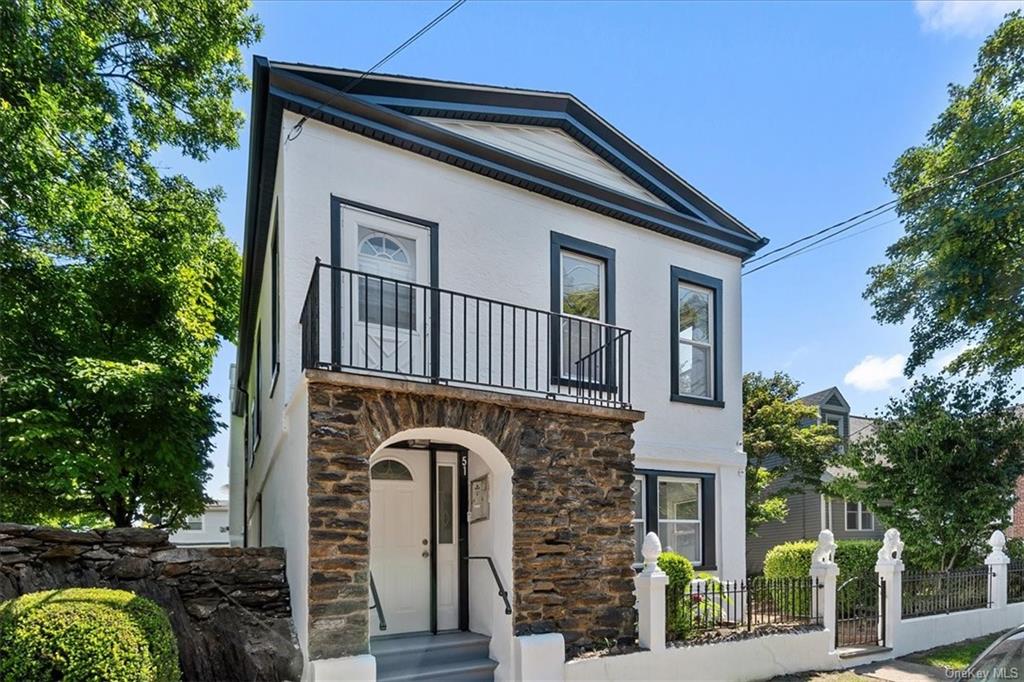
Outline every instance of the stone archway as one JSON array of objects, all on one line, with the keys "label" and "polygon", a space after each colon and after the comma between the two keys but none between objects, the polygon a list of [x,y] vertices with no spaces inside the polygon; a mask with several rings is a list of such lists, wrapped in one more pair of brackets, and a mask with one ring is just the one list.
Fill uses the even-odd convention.
[{"label": "stone archway", "polygon": [[512,475],[512,531],[513,619],[515,635],[561,631],[570,647],[630,637],[633,629],[632,532],[632,428],[642,413],[511,395],[348,374],[307,372],[310,416],[308,435],[309,535],[309,658],[336,658],[368,652],[369,458],[379,447],[417,429],[446,429],[456,438],[475,437],[499,467],[507,466]]}]

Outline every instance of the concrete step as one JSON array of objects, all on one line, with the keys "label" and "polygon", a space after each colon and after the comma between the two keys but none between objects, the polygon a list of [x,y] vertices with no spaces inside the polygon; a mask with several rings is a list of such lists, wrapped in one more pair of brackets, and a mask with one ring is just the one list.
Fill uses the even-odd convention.
[{"label": "concrete step", "polygon": [[493,671],[497,664],[489,658],[489,637],[469,632],[451,632],[434,635],[422,633],[371,638],[370,652],[376,657],[378,681],[416,680],[493,680]]}]

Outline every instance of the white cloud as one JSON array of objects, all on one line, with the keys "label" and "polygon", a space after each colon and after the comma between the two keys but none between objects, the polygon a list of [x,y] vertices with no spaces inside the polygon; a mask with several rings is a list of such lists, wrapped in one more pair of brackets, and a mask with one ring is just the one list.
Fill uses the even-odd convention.
[{"label": "white cloud", "polygon": [[1005,14],[1016,9],[1024,8],[1024,0],[915,0],[915,9],[922,22],[923,30],[973,37],[984,37],[1001,22]]},{"label": "white cloud", "polygon": [[893,382],[901,378],[906,358],[903,354],[896,354],[886,358],[872,355],[868,355],[849,371],[844,378],[844,383],[863,391],[879,391],[891,389]]}]

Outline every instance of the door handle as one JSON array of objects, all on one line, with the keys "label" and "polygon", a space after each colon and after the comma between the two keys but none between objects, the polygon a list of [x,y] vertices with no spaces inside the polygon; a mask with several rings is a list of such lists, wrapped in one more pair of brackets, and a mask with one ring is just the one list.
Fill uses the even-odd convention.
[{"label": "door handle", "polygon": [[430,552],[427,550],[423,550],[422,554],[420,555],[424,558],[428,558],[430,556]]}]

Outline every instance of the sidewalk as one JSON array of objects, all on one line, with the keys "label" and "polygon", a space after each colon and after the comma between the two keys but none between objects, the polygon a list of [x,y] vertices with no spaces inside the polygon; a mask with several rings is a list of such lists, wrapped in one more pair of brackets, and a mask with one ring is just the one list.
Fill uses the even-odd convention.
[{"label": "sidewalk", "polygon": [[931,666],[899,659],[875,663],[854,669],[856,673],[867,677],[890,682],[931,682],[946,681],[953,679],[945,670]]}]

